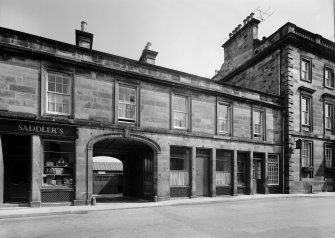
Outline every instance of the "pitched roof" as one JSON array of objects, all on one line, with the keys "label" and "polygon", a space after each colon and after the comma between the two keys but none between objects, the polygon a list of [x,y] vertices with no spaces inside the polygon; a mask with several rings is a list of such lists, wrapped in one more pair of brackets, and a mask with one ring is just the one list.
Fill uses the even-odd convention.
[{"label": "pitched roof", "polygon": [[123,171],[123,164],[120,162],[93,162],[93,170],[108,171]]}]

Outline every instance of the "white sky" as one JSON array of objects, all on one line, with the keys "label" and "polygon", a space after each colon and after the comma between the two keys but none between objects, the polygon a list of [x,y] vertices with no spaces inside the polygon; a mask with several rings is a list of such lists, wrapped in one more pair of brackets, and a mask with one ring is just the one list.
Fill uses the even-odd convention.
[{"label": "white sky", "polygon": [[75,29],[80,29],[80,21],[85,20],[88,24],[88,32],[94,33],[93,49],[133,59],[138,60],[144,47],[149,40],[152,44],[152,49],[159,52],[156,61],[157,65],[207,77],[213,77],[215,69],[219,69],[224,59],[223,50],[221,46],[227,39],[230,32],[239,24],[243,24],[243,19],[253,11],[258,15],[256,9],[269,10],[270,13],[275,12],[272,16],[259,25],[259,37],[268,36],[287,22],[291,22],[301,27],[330,39],[334,35],[333,0],[178,0],[26,0],[0,0],[0,26],[73,44],[75,43]]}]

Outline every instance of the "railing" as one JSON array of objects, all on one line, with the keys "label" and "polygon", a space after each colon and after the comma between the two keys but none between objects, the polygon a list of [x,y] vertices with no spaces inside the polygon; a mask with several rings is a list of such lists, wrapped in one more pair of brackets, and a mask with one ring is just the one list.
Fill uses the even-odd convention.
[{"label": "railing", "polygon": [[293,25],[295,34],[296,34],[304,38],[315,42],[320,44],[321,45],[331,49],[335,50],[335,43],[318,35],[305,30],[296,26],[294,26]]},{"label": "railing", "polygon": [[322,38],[320,38],[320,44],[328,48],[330,48],[334,50],[335,50],[335,43],[329,40]]},{"label": "railing", "polygon": [[304,38],[308,39],[312,41],[316,41],[315,34],[312,33],[301,28],[297,27],[293,28],[295,29],[295,33],[300,36]]},{"label": "railing", "polygon": [[187,171],[183,171],[171,170],[170,173],[170,186],[188,186],[189,184],[189,173]]}]

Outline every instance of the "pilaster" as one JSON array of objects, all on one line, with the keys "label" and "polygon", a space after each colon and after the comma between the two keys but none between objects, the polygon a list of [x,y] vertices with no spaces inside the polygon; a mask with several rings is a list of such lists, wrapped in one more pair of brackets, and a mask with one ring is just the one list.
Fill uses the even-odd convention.
[{"label": "pilaster", "polygon": [[237,173],[237,151],[235,148],[233,156],[233,164],[232,168],[233,178],[232,184],[233,188],[233,192],[232,195],[235,196],[237,195],[237,188],[238,184]]},{"label": "pilaster", "polygon": [[211,197],[215,197],[216,195],[216,150],[214,147],[211,151],[210,164],[210,195]]},{"label": "pilaster", "polygon": [[190,182],[191,188],[191,192],[190,196],[191,198],[195,198],[196,196],[196,147],[192,147],[191,158],[191,177],[191,184]]},{"label": "pilaster", "polygon": [[0,134],[0,207],[3,204],[4,200],[3,201],[4,197],[4,165],[2,149],[2,138]]},{"label": "pilaster", "polygon": [[40,136],[34,135],[31,138],[31,159],[32,163],[31,170],[31,199],[30,203],[31,207],[40,207],[41,205],[41,193],[40,188],[42,181],[41,182],[42,176],[42,171],[41,171],[43,167],[42,162],[42,152],[41,150],[42,146]]}]

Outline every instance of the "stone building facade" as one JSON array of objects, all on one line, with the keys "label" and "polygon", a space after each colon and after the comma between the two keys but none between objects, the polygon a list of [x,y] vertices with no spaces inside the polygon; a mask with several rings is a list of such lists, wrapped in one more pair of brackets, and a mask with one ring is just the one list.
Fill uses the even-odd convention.
[{"label": "stone building facade", "polygon": [[285,176],[284,193],[305,193],[325,191],[334,191],[334,165],[334,105],[335,99],[334,86],[335,44],[319,35],[307,31],[291,23],[287,23],[271,35],[260,40],[257,36],[259,20],[253,18],[237,30],[223,45],[225,53],[225,60],[219,72],[214,76],[213,80],[274,95],[280,96],[282,105],[284,153],[283,159]]},{"label": "stone building facade", "polygon": [[93,156],[112,156],[122,160],[124,169],[123,186],[123,195],[161,201],[175,197],[209,196],[283,192],[283,123],[280,96],[232,85],[155,65],[156,52],[147,45],[139,61],[92,50],[93,35],[82,30],[76,30],[76,46],[5,28],[0,29],[0,205],[22,203],[38,206],[58,203],[78,205],[90,204],[93,194]]}]

